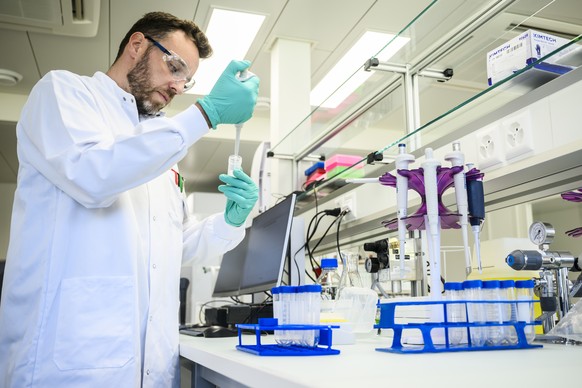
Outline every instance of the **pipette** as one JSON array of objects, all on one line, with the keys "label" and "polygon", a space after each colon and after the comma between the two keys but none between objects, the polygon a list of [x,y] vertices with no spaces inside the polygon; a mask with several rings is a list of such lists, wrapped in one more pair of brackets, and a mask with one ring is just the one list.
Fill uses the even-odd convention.
[{"label": "pipette", "polygon": [[[430,296],[432,300],[440,301],[442,298],[443,287],[441,281],[440,247],[441,243],[438,189],[438,170],[440,163],[433,155],[433,151],[430,147],[425,150],[425,160],[422,164],[425,190],[426,211],[425,220],[425,229],[427,233],[427,237],[430,266]],[[444,318],[444,314],[443,309],[436,305],[431,307],[431,318],[432,322],[443,322]],[[444,338],[444,329],[436,329],[432,334],[435,339],[442,341],[440,338]]]},{"label": "pipette", "polygon": [[[244,124],[235,124],[235,141],[234,154],[229,156],[228,163],[228,174],[232,176],[235,169],[241,169],[242,165],[242,158],[239,154],[240,148],[240,136],[242,128]],[[243,70],[237,75],[237,79],[242,82],[244,82],[251,78],[255,76],[254,73],[250,72],[247,70]]]},{"label": "pipette", "polygon": [[408,170],[409,164],[415,161],[414,156],[406,153],[406,144],[398,144],[399,152],[395,160],[396,172],[396,176],[397,204],[398,212],[397,216],[398,222],[399,250],[399,256],[401,276],[404,276],[405,266],[405,247],[407,231],[405,218],[407,217],[408,193],[408,178],[399,174],[397,170]]},{"label": "pipette", "polygon": [[347,184],[348,183],[356,184],[375,183],[380,183],[379,177],[375,177],[377,178],[350,178],[345,180]]},{"label": "pipette", "polygon": [[[431,293],[432,299],[440,300],[442,292],[440,257],[440,220],[438,208],[438,197],[437,170],[441,163],[434,157],[432,148],[425,149],[425,160],[422,164],[424,179],[426,203],[426,230],[428,234],[431,284]],[[433,313],[439,313],[434,310]]]},{"label": "pipette", "polygon": [[[460,222],[464,246],[466,269],[466,275],[470,274],[472,270],[470,249],[469,248],[468,225],[468,206],[467,191],[464,170],[454,175],[454,183],[458,214],[460,214]],[[452,166],[464,166],[464,155],[460,150],[460,142],[453,142],[453,151],[445,156],[445,160],[450,161]]]},{"label": "pipette", "polygon": [[[472,179],[466,180],[468,201],[469,219],[474,235],[475,245],[475,250],[479,273],[482,273],[482,267],[480,251],[480,236],[479,238],[481,223],[485,217],[484,194],[483,183],[482,176],[478,176],[477,179]],[[468,173],[473,168],[473,164],[467,164]]]}]

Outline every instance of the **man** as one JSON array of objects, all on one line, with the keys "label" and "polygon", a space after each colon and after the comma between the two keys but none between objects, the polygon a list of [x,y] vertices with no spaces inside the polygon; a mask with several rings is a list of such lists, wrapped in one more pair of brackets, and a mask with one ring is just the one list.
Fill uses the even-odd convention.
[{"label": "man", "polygon": [[219,189],[228,197],[226,210],[195,225],[189,222],[184,206],[183,182],[175,164],[185,156],[190,146],[216,125],[242,123],[251,117],[258,91],[257,77],[241,83],[235,76],[250,65],[245,61],[232,61],[209,94],[171,119],[158,112],[190,84],[201,59],[212,54],[206,37],[195,24],[158,11],[147,14],[132,27],[121,44],[117,58],[106,74],[99,72],[90,78],[63,71],[50,72],[33,88],[17,126],[19,166],[0,315],[0,387],[173,387],[179,383],[178,346],[179,275],[182,259],[213,257],[233,248],[244,238],[244,223],[258,196],[255,184],[239,169],[230,177],[222,174]]}]

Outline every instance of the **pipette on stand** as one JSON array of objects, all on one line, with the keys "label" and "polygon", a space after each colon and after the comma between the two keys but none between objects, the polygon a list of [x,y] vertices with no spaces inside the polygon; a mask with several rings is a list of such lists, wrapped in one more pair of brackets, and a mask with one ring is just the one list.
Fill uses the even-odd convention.
[{"label": "pipette on stand", "polygon": [[406,144],[398,144],[399,152],[395,160],[396,172],[396,176],[397,204],[398,212],[397,216],[398,222],[399,250],[399,256],[401,277],[404,277],[405,267],[405,248],[407,232],[405,217],[407,217],[408,193],[408,178],[399,174],[398,175],[398,170],[408,170],[409,164],[415,161],[414,156],[406,153]]},{"label": "pipette on stand", "polygon": [[424,178],[426,205],[425,228],[428,234],[431,283],[431,295],[433,299],[440,300],[442,294],[440,256],[440,220],[438,208],[438,199],[437,170],[440,165],[439,161],[434,158],[432,148],[425,149],[425,160],[422,164]]},{"label": "pipette on stand", "polygon": [[[460,222],[463,240],[466,266],[466,275],[470,274],[472,270],[470,249],[469,248],[468,225],[468,204],[466,183],[464,170],[454,175],[454,183],[458,214],[460,214]],[[452,166],[460,166],[464,167],[464,155],[460,150],[460,142],[453,142],[453,151],[445,156],[445,160],[450,161]]]},{"label": "pipette on stand", "polygon": [[[242,165],[242,158],[239,154],[240,148],[240,136],[243,125],[242,123],[240,124],[235,124],[235,143],[234,154],[229,156],[228,163],[228,175],[232,176],[235,169],[241,169]],[[255,76],[253,73],[247,70],[243,70],[237,75],[237,79],[242,82],[244,82],[249,79]]]},{"label": "pipette on stand", "polygon": [[[437,170],[441,163],[433,156],[433,151],[430,147],[425,150],[425,160],[422,164],[424,179],[426,207],[425,224],[425,229],[427,233],[428,246],[430,265],[430,282],[431,286],[430,291],[431,299],[438,301],[442,300],[441,268],[440,261],[440,219],[438,205],[439,201],[438,196]],[[444,314],[443,309],[436,305],[431,308],[431,318],[432,322],[444,322]],[[444,338],[444,329],[435,329],[433,332],[433,338]]]},{"label": "pipette on stand", "polygon": [[[479,177],[474,180],[466,180],[468,201],[469,219],[474,235],[475,245],[475,250],[479,273],[482,273],[482,265],[480,251],[480,236],[479,238],[481,224],[485,217],[484,195],[483,182],[482,177]],[[467,168],[469,172],[473,167],[473,164],[467,164]]]}]

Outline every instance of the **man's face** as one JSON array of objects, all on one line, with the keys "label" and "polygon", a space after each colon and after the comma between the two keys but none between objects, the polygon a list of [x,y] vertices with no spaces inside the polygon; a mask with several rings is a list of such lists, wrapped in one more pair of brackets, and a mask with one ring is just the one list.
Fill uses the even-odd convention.
[{"label": "man's face", "polygon": [[[128,72],[127,76],[130,93],[134,95],[139,113],[143,115],[150,115],[155,114],[169,104],[175,95],[183,93],[184,81],[176,81],[163,58],[164,53],[152,44],[148,44],[147,49],[132,69]],[[168,35],[165,39],[159,42],[167,49],[177,53],[186,61],[191,72],[190,78],[197,69],[199,64],[198,50],[193,42],[185,36],[184,32],[178,31]]]}]

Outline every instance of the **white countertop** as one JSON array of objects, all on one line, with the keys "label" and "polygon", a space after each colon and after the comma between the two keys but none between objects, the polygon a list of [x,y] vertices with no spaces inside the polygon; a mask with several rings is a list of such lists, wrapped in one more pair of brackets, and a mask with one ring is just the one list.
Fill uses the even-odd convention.
[{"label": "white countertop", "polygon": [[[399,354],[375,351],[377,347],[384,348],[391,346],[391,338],[377,336],[373,333],[368,336],[360,337],[355,345],[339,345],[331,347],[342,351],[339,355],[304,357],[280,357],[258,356],[237,350],[238,338],[205,338],[180,335],[180,352],[181,356],[245,385],[256,387],[331,387],[384,386],[388,384],[398,387],[488,387],[548,387],[559,383],[570,384],[580,379],[577,374],[582,358],[582,346],[543,344],[543,348],[512,350],[455,352],[447,353]],[[243,335],[243,344],[255,344],[254,335]],[[261,342],[265,344],[272,343],[272,337],[263,336]]]}]

